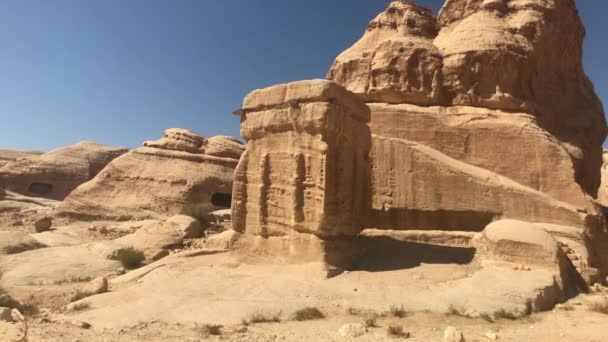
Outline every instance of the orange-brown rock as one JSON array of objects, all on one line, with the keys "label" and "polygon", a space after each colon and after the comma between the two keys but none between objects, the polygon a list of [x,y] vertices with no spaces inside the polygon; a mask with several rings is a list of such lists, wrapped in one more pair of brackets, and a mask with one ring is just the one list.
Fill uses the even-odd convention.
[{"label": "orange-brown rock", "polygon": [[369,162],[368,155],[371,143],[369,129],[366,124],[369,120],[369,109],[361,100],[334,82],[321,80],[288,83],[254,91],[245,98],[241,115],[241,134],[248,141],[247,148],[235,173],[232,213],[233,229],[239,232],[265,237],[287,235],[292,231],[310,234],[323,238],[342,236],[354,236],[361,231],[368,203]]},{"label": "orange-brown rock", "polygon": [[[56,215],[85,219],[95,219],[99,218],[118,219],[149,217],[179,214],[189,205],[211,204],[214,196],[231,196],[233,172],[238,162],[238,158],[221,157],[205,154],[204,149],[207,140],[194,132],[181,129],[168,129],[163,138],[155,142],[146,142],[145,146],[132,151],[116,159],[92,180],[77,188],[56,210]],[[237,148],[225,148],[226,155],[237,157]]]},{"label": "orange-brown rock", "polygon": [[604,206],[608,207],[608,151],[605,150],[603,154],[603,164],[601,170],[601,183],[600,187],[598,191],[598,201]]},{"label": "orange-brown rock", "polygon": [[[602,146],[607,130],[602,106],[582,68],[582,45],[584,30],[573,0],[556,1],[530,0],[509,1],[503,0],[448,0],[443,7],[437,22],[432,12],[408,1],[395,1],[369,25],[363,37],[351,47],[338,56],[327,76],[354,92],[367,102],[378,102],[396,104],[439,105],[464,105],[533,115],[537,125],[553,135],[566,149],[568,156],[559,162],[564,164],[571,158],[574,172],[574,179],[590,197],[596,197],[600,179],[599,168],[602,162]],[[373,133],[383,135],[382,131],[372,129]],[[518,175],[505,174],[510,179]]]},{"label": "orange-brown rock", "polygon": [[442,101],[441,56],[438,49],[432,44],[437,32],[435,15],[428,9],[410,2],[396,1],[391,3],[386,11],[378,15],[368,26],[362,38],[350,48],[338,56],[326,78],[336,81],[368,102],[411,103],[423,105],[438,104]]},{"label": "orange-brown rock", "polygon": [[112,160],[128,151],[127,149],[111,147],[92,142],[84,142],[61,148],[42,154],[34,154],[11,161],[0,167],[0,185],[8,190],[29,196],[36,196],[60,200],[64,198],[79,185],[86,182],[94,177]]},{"label": "orange-brown rock", "polygon": [[521,111],[533,114],[537,117],[541,127],[545,128],[560,140],[572,145],[569,152],[577,165],[577,180],[588,194],[595,198],[600,181],[601,149],[607,130],[602,105],[583,69],[582,62],[582,44],[585,31],[577,12],[574,0],[551,1],[534,0],[507,1],[503,0],[448,0],[439,14],[439,33],[434,42],[443,56],[443,76],[445,89],[453,104],[477,106],[512,111]]},{"label": "orange-brown rock", "polygon": [[43,154],[44,152],[39,151],[35,150],[28,150],[6,149],[0,149],[0,167],[4,166],[6,163],[14,161],[21,158]]},{"label": "orange-brown rock", "polygon": [[372,210],[367,223],[368,227],[390,229],[410,229],[480,231],[488,224],[498,219],[507,218],[527,220],[531,222],[544,222],[578,227],[582,232],[585,228],[586,216],[578,211],[576,207],[556,200],[547,194],[532,189],[499,175],[449,157],[430,147],[401,139],[374,136],[372,154]]},{"label": "orange-brown rock", "polygon": [[372,113],[371,129],[374,134],[413,141],[430,147],[450,157],[506,177],[534,190],[543,192],[560,201],[585,209],[590,205],[589,197],[577,182],[577,170],[566,145],[545,130],[539,127],[533,115],[522,113],[509,113],[481,108],[459,106],[445,107],[423,107],[405,104],[395,105],[374,103],[369,105]]}]

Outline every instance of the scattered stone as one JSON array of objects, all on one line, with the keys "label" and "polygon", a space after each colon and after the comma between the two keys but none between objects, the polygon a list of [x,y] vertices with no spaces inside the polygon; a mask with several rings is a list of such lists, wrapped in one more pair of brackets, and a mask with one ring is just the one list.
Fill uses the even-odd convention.
[{"label": "scattered stone", "polygon": [[339,330],[339,334],[343,337],[350,338],[356,338],[362,336],[367,333],[367,329],[363,324],[355,323],[344,324]]},{"label": "scattered stone", "polygon": [[17,309],[12,309],[11,312],[11,316],[13,320],[13,321],[20,322],[25,321],[25,319],[21,312]]},{"label": "scattered stone", "polygon": [[459,329],[450,326],[445,330],[444,335],[444,342],[465,342],[465,339],[463,334]]},{"label": "scattered stone", "polygon": [[490,340],[497,340],[498,338],[498,336],[496,332],[492,331],[488,331],[485,336]]},{"label": "scattered stone", "polygon": [[108,282],[107,278],[103,277],[99,277],[95,279],[86,284],[81,290],[81,292],[87,296],[90,296],[107,292],[108,290]]},{"label": "scattered stone", "polygon": [[42,215],[38,217],[37,217],[34,222],[34,227],[36,232],[42,232],[47,231],[51,228],[52,224],[52,219],[50,216],[46,215]]}]

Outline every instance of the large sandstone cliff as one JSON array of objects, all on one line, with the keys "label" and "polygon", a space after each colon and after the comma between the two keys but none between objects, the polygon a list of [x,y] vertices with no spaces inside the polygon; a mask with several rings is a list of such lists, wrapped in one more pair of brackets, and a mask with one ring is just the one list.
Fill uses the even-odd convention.
[{"label": "large sandstone cliff", "polygon": [[[252,92],[245,100],[241,124],[242,135],[250,142],[237,170],[232,211],[236,230],[259,238],[254,245],[276,236],[287,236],[286,252],[310,248],[311,235],[324,241],[314,249],[323,254],[332,248],[322,244],[350,237],[362,228],[398,230],[440,230],[481,231],[491,222],[502,219],[516,219],[533,222],[557,238],[582,275],[608,271],[607,234],[603,210],[597,203],[603,140],[608,132],[602,106],[581,66],[583,27],[572,0],[448,0],[437,18],[430,10],[408,1],[394,1],[370,23],[361,39],[337,57],[327,77],[338,84],[303,81]],[[371,141],[369,174],[356,155],[367,150],[364,141]],[[359,191],[342,192],[355,176],[370,174],[370,180],[358,182]],[[370,110],[369,131],[358,128],[362,122],[362,100]],[[369,203],[362,214],[354,203]],[[359,226],[342,225],[364,217]]]},{"label": "large sandstone cliff", "polygon": [[581,232],[577,239],[577,248],[588,249],[582,268],[592,265],[608,272],[608,256],[605,250],[606,230],[603,215],[596,204],[601,177],[602,146],[607,130],[603,107],[582,67],[582,43],[585,32],[573,0],[447,0],[437,17],[429,10],[408,1],[394,1],[369,24],[362,38],[337,57],[327,76],[352,91],[369,104],[371,111],[370,131],[375,135],[372,148],[373,179],[372,183],[373,205],[368,225],[392,229],[446,229],[475,230],[500,217],[571,226]]},{"label": "large sandstone cliff", "polygon": [[[555,1],[525,0],[448,0],[437,18],[429,10],[408,1],[394,1],[388,8],[369,24],[362,38],[350,48],[338,56],[327,76],[359,95],[367,102],[447,106],[456,105],[486,108],[485,116],[495,116],[504,113],[525,113],[531,115],[535,125],[547,131],[548,139],[559,143],[563,152],[559,163],[571,163],[566,169],[556,168],[550,174],[535,166],[528,177],[536,180],[524,179],[516,173],[509,173],[492,161],[477,161],[477,165],[502,174],[526,185],[544,190],[549,185],[547,178],[565,180],[565,173],[581,187],[584,193],[596,198],[600,179],[599,168],[602,162],[602,146],[607,130],[602,106],[582,68],[582,45],[584,30],[573,0]],[[374,134],[385,134],[385,130],[393,130],[394,125],[384,123],[379,112],[372,111],[372,129]],[[550,164],[549,154],[553,153],[537,147],[539,158]],[[416,140],[419,136],[402,133],[400,138]],[[496,137],[506,145],[515,140]],[[581,194],[574,196],[573,201],[580,205]],[[452,148],[446,144],[437,149],[443,151]],[[518,129],[516,117],[510,130]],[[403,109],[402,117],[410,115],[409,110]],[[539,141],[540,146],[556,143]],[[497,159],[503,156],[496,155],[484,159]],[[450,115],[437,108],[443,117]],[[406,126],[398,126],[406,131]]]}]

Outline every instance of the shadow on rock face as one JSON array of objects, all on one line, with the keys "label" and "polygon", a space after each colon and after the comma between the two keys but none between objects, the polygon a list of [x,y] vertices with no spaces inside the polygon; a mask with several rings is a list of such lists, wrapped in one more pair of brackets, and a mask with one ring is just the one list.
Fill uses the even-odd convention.
[{"label": "shadow on rock face", "polygon": [[366,252],[355,266],[354,270],[373,272],[378,272],[412,268],[425,264],[457,264],[464,265],[469,263],[474,259],[476,248],[464,248],[441,246],[397,240],[389,237],[367,237],[362,240],[362,245]]}]

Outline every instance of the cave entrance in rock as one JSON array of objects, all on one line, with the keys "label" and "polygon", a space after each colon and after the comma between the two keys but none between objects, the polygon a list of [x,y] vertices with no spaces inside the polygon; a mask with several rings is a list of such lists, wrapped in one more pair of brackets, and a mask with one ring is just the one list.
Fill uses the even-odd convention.
[{"label": "cave entrance in rock", "polygon": [[36,182],[29,185],[28,191],[35,194],[40,195],[44,195],[49,194],[53,192],[53,184],[41,183]]},{"label": "cave entrance in rock", "polygon": [[211,203],[216,207],[229,208],[231,207],[232,195],[227,193],[225,193],[217,192],[212,195],[211,199]]}]

